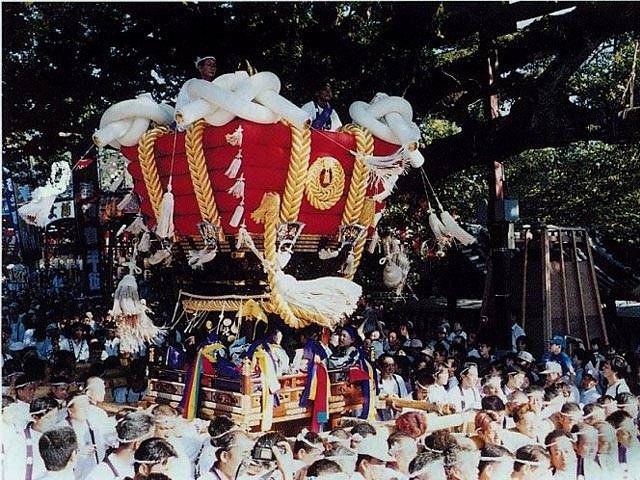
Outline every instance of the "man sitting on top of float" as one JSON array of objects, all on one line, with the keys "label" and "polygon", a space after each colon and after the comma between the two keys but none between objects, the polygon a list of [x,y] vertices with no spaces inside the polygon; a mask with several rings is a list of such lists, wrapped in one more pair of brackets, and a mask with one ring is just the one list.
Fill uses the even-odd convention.
[{"label": "man sitting on top of float", "polygon": [[[215,77],[217,69],[216,58],[210,55],[209,56],[197,57],[195,61],[195,66],[200,74],[200,79],[211,82]],[[183,106],[197,99],[189,97],[187,86],[187,82],[185,82],[180,91],[176,100],[175,111],[179,111]]]}]

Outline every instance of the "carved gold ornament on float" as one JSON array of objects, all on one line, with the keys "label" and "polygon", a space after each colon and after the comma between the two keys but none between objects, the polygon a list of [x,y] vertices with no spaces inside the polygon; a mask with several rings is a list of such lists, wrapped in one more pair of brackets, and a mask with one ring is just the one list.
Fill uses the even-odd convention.
[{"label": "carved gold ornament on float", "polygon": [[319,157],[311,166],[308,171],[305,191],[308,202],[315,208],[319,210],[327,210],[334,206],[342,196],[345,183],[345,173],[342,166],[338,160],[332,157]]}]

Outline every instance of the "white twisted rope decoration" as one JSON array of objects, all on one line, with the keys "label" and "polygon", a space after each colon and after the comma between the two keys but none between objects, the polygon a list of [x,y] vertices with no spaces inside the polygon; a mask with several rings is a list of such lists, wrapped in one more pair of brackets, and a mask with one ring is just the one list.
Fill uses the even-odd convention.
[{"label": "white twisted rope decoration", "polygon": [[402,153],[413,168],[420,168],[424,162],[424,158],[417,148],[421,137],[419,127],[412,121],[413,111],[410,103],[403,98],[382,93],[377,93],[370,104],[360,101],[356,101],[350,106],[349,113],[354,122],[367,129],[376,137],[388,142],[402,147]]},{"label": "white twisted rope decoration", "polygon": [[191,79],[185,85],[189,98],[194,100],[189,103],[178,107],[175,115],[177,126],[184,128],[200,118],[204,118],[206,122],[214,126],[225,125],[236,117],[262,124],[273,124],[283,119],[300,129],[307,127],[310,121],[310,115],[280,95],[281,82],[275,74],[270,72],[260,72],[252,76],[243,71],[223,75],[210,82],[199,79]]},{"label": "white twisted rope decoration", "polygon": [[169,125],[173,119],[173,108],[166,104],[157,104],[149,93],[144,93],[135,98],[117,103],[107,109],[101,118],[99,128],[93,135],[93,142],[100,148],[109,145],[117,149],[121,146],[132,146],[137,145],[141,137],[148,130],[151,120],[159,125]]}]

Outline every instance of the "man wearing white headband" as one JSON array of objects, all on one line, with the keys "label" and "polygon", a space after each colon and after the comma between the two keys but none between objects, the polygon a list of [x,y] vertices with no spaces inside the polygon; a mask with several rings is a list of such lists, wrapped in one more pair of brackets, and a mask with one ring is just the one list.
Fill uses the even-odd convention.
[{"label": "man wearing white headband", "polygon": [[[197,78],[210,82],[215,78],[217,69],[216,57],[210,55],[201,56],[196,57],[194,64],[199,73]],[[189,97],[188,89],[189,79],[182,87],[176,100],[175,111],[177,112],[182,109],[183,106],[197,99]]]},{"label": "man wearing white headband", "polygon": [[216,448],[214,460],[215,462],[208,470],[200,473],[199,480],[219,480],[234,479],[238,473],[241,466],[251,455],[254,442],[247,433],[236,427],[224,433],[216,439],[212,439],[215,443]]},{"label": "man wearing white headband", "polygon": [[479,465],[479,480],[510,480],[513,469],[514,462],[512,453],[502,446],[488,444],[481,451],[481,455]]},{"label": "man wearing white headband", "polygon": [[154,426],[152,417],[148,414],[140,411],[141,412],[131,412],[119,421],[116,427],[118,445],[114,451],[103,459],[89,474],[86,480],[115,480],[121,478],[130,477],[134,477],[134,454],[140,443],[152,435]]},{"label": "man wearing white headband", "polygon": [[542,446],[536,445],[528,445],[522,447],[517,450],[515,455],[514,470],[511,476],[513,480],[551,480],[550,459],[548,453]]},{"label": "man wearing white headband", "polygon": [[598,480],[603,478],[603,472],[598,462],[597,456],[598,446],[598,433],[595,428],[585,423],[578,423],[573,427],[572,432],[576,439],[575,448],[577,459],[577,478],[590,479]]},{"label": "man wearing white headband", "polygon": [[394,458],[395,470],[405,476],[409,474],[409,466],[411,461],[417,454],[417,442],[409,434],[402,432],[394,432],[389,436],[387,441],[390,455]]},{"label": "man wearing white headband", "polygon": [[83,480],[104,457],[106,450],[106,446],[103,433],[93,422],[93,418],[90,418],[90,403],[89,399],[86,395],[80,394],[70,398],[67,408],[68,416],[64,421],[62,425],[67,425],[73,428],[75,432],[79,449],[78,456],[78,461],[74,471],[77,480]]},{"label": "man wearing white headband", "polygon": [[134,466],[135,474],[134,478],[145,478],[153,473],[165,474],[169,479],[188,479],[189,477],[184,475],[180,468],[176,466],[177,457],[177,453],[173,447],[165,440],[161,438],[150,438],[141,442],[134,454]]},{"label": "man wearing white headband", "polygon": [[553,477],[554,479],[571,480],[576,480],[577,460],[573,445],[573,439],[571,435],[561,430],[555,430],[545,437],[545,444],[549,452],[552,466],[555,470]]},{"label": "man wearing white headband", "polygon": [[30,408],[30,404],[34,398],[35,395],[36,385],[32,378],[26,374],[18,374],[15,378],[14,385],[15,396],[16,402],[9,406],[6,410],[8,415],[12,418],[17,429],[21,431],[31,419],[29,414]]},{"label": "man wearing white headband", "polygon": [[428,452],[416,456],[411,462],[409,466],[409,478],[417,480],[446,480],[443,457],[442,454],[433,452]]},{"label": "man wearing white headband", "polygon": [[31,480],[39,477],[44,474],[46,469],[39,451],[38,442],[43,432],[50,429],[56,424],[57,416],[57,403],[49,397],[43,397],[32,400],[30,407],[30,421],[23,431],[16,434],[7,431],[3,431],[2,445],[5,457],[3,464],[3,479],[20,479]]}]

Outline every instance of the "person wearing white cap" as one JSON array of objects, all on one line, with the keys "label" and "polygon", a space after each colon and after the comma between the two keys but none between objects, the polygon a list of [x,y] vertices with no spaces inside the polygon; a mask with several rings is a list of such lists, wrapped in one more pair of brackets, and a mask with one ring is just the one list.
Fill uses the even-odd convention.
[{"label": "person wearing white cap", "polygon": [[[216,58],[211,55],[206,55],[204,56],[198,56],[195,60],[194,64],[199,73],[199,79],[211,82],[216,77],[217,65]],[[197,99],[189,97],[188,89],[189,79],[182,87],[176,99],[175,111],[178,111],[187,104]]]},{"label": "person wearing white cap", "polygon": [[382,436],[376,435],[364,438],[359,444],[357,450],[358,457],[356,463],[356,472],[352,475],[352,480],[382,480],[390,477],[389,471],[386,467],[386,463],[394,461],[393,457],[389,454],[389,450],[387,442]]},{"label": "person wearing white cap", "polygon": [[562,366],[558,362],[552,361],[547,361],[545,364],[545,369],[539,373],[542,375],[546,375],[545,382],[545,388],[550,386],[554,384],[560,380],[562,376]]},{"label": "person wearing white cap", "polygon": [[579,402],[585,405],[596,402],[600,398],[601,394],[598,390],[598,384],[600,377],[599,372],[593,368],[588,368],[583,372],[582,383],[582,391]]}]

